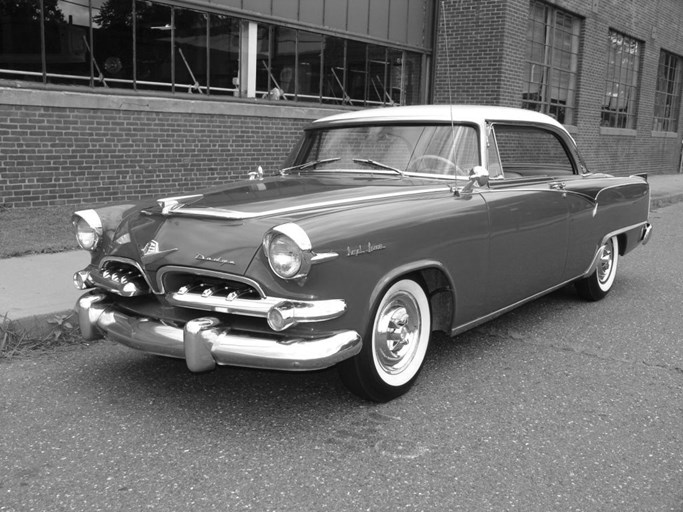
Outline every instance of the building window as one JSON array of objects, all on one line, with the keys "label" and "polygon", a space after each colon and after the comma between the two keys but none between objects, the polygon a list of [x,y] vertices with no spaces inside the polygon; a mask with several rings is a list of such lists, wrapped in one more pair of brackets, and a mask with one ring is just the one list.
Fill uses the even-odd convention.
[{"label": "building window", "polygon": [[522,107],[528,109],[550,114],[563,124],[574,124],[576,113],[576,96],[580,23],[579,18],[559,9],[538,1],[532,1],[527,29],[527,59],[525,65],[525,80]]},{"label": "building window", "polygon": [[677,132],[680,108],[681,92],[681,58],[673,54],[662,50],[660,55],[656,87],[655,100],[654,121],[653,130],[660,131]]},{"label": "building window", "polygon": [[631,129],[636,129],[637,111],[637,102],[639,91],[638,85],[640,72],[641,42],[610,29],[608,37],[608,64],[603,105],[601,115],[601,126]]},{"label": "building window", "polygon": [[425,94],[421,89],[423,62],[427,62],[427,54],[288,27],[266,24],[251,20],[147,0],[27,0],[6,2],[0,1],[0,77],[64,85],[83,85],[100,88],[121,88],[182,94],[229,95],[267,100],[309,101],[355,106],[420,103]]}]

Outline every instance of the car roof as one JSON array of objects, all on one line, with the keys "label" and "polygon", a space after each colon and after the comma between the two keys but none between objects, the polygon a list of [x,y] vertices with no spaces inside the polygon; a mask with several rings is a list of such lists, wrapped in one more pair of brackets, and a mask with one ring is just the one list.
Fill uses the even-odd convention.
[{"label": "car roof", "polygon": [[450,122],[482,124],[487,121],[510,121],[549,124],[564,129],[562,125],[550,116],[526,109],[495,106],[473,105],[422,105],[391,107],[385,107],[361,110],[333,115],[319,119],[313,123],[313,128],[328,125],[365,123],[418,122]]}]

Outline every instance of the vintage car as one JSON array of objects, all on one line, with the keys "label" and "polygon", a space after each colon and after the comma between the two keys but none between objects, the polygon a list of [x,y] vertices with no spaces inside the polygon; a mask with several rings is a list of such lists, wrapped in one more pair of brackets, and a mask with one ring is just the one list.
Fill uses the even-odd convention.
[{"label": "vintage car", "polygon": [[531,111],[501,107],[430,105],[355,111],[324,118],[309,125],[282,168],[266,178],[261,170],[251,173],[251,179],[196,193],[162,198],[148,204],[111,206],[73,214],[79,245],[92,253],[91,264],[73,276],[77,288],[87,291],[76,304],[81,332],[87,340],[104,337],[148,353],[185,359],[188,369],[196,373],[214,369],[217,364],[279,370],[317,370],[337,365],[343,382],[358,396],[384,402],[404,394],[418,378],[433,331],[453,336],[572,282],[581,297],[593,301],[603,298],[613,286],[620,258],[650,237],[648,182],[644,176],[616,177],[588,171],[570,134],[553,118]]}]

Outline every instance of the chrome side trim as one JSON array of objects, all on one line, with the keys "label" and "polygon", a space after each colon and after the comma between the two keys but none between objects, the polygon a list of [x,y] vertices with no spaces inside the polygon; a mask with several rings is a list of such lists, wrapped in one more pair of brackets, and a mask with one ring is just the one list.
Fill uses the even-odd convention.
[{"label": "chrome side trim", "polygon": [[[644,222],[637,223],[611,232],[605,235],[601,240],[600,245],[604,245],[608,239],[614,236],[636,229],[649,225],[649,221],[642,221]],[[599,247],[598,250],[599,252]]]},{"label": "chrome side trim", "polygon": [[132,316],[116,310],[114,305],[109,303],[105,294],[90,291],[79,299],[75,307],[82,335],[87,341],[104,337],[143,352],[184,359],[192,372],[210,371],[217,365],[231,365],[273,370],[299,371],[325,369],[359,353],[362,347],[362,339],[356,331],[346,330],[310,339],[275,335],[271,336],[231,331],[230,327],[213,317],[198,318],[187,323],[184,328],[169,326],[150,318]]},{"label": "chrome side trim", "polygon": [[498,317],[516,308],[559,289],[580,279],[588,276],[596,269],[600,254],[600,248],[608,239],[612,237],[640,227],[644,229],[640,240],[649,239],[651,228],[649,222],[645,221],[609,233],[603,237],[600,244],[597,249],[593,259],[585,272],[578,276],[567,280],[557,285],[519,301],[513,304],[500,309],[490,314],[483,316],[465,324],[451,328],[451,336],[457,335],[480,325],[490,320]]},{"label": "chrome side trim", "polygon": [[487,315],[478,318],[465,324],[451,328],[451,336],[455,336],[478,326],[502,315],[516,308],[561,288],[575,281],[578,278],[572,278],[548,289],[521,300],[511,305],[507,306]]}]

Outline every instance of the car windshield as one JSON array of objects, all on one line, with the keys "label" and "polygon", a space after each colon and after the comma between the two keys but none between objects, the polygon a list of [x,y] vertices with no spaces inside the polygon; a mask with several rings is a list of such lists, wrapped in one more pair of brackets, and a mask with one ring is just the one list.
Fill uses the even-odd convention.
[{"label": "car windshield", "polygon": [[456,177],[467,177],[474,166],[480,165],[477,131],[472,125],[374,125],[308,130],[298,152],[290,164],[292,169],[298,167],[313,171],[349,170],[373,172],[384,172],[391,175],[406,173]]}]

